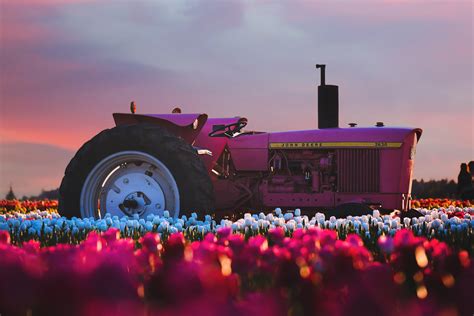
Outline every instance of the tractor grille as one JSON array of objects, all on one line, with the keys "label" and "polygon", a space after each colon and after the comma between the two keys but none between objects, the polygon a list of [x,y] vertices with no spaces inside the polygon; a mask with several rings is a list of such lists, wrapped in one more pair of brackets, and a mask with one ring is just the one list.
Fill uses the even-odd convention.
[{"label": "tractor grille", "polygon": [[377,149],[340,149],[336,151],[337,158],[338,174],[337,180],[338,186],[338,192],[352,192],[356,193],[369,192],[379,192],[379,183],[380,163],[379,159],[380,151]]}]

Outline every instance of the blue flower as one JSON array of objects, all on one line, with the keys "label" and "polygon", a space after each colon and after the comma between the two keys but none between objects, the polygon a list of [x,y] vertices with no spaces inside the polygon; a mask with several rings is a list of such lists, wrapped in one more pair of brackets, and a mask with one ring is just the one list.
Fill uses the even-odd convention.
[{"label": "blue flower", "polygon": [[175,227],[171,226],[169,230],[170,233],[177,233],[178,231],[179,230]]},{"label": "blue flower", "polygon": [[[28,223],[27,225],[28,221],[27,220],[27,222],[23,222],[20,227],[20,230],[23,231],[27,231],[29,227]],[[1,227],[0,229],[1,231]]]},{"label": "blue flower", "polygon": [[83,221],[78,221],[76,224],[77,228],[82,230],[83,229],[85,228],[85,225]]},{"label": "blue flower", "polygon": [[153,224],[149,221],[147,221],[144,226],[146,227],[144,228],[148,231],[152,231],[153,227]]},{"label": "blue flower", "polygon": [[158,225],[159,225],[161,221],[159,216],[155,216],[152,221],[153,224]]},{"label": "blue flower", "polygon": [[32,221],[32,222],[31,226],[37,231],[41,230],[41,228],[43,224],[41,220],[36,220]]},{"label": "blue flower", "polygon": [[301,209],[298,208],[294,210],[296,211],[294,212],[295,214],[295,216],[301,216]]}]

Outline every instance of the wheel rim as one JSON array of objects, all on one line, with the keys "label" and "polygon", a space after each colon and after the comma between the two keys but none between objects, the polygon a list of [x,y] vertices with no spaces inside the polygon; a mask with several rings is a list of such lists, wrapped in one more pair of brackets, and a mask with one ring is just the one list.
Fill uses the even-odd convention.
[{"label": "wheel rim", "polygon": [[81,216],[101,218],[107,213],[119,216],[132,216],[137,213],[142,219],[150,214],[162,215],[167,209],[174,218],[179,216],[179,191],[175,180],[168,168],[158,159],[146,153],[138,151],[122,151],[111,155],[100,161],[87,176],[81,192],[80,202]]}]

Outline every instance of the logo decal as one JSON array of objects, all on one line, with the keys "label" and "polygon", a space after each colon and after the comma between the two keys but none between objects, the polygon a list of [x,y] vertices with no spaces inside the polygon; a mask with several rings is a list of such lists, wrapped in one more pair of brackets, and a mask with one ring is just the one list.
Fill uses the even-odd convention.
[{"label": "logo decal", "polygon": [[403,144],[400,142],[275,142],[269,144],[269,149],[303,149],[326,148],[400,148]]}]

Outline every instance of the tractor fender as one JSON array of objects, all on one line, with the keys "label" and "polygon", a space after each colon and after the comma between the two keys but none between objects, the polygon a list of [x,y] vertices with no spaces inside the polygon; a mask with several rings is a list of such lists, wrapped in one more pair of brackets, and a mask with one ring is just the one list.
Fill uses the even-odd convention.
[{"label": "tractor fender", "polygon": [[208,117],[207,114],[141,114],[119,113],[114,113],[113,116],[116,126],[125,125],[133,125],[146,123],[147,124],[155,124],[163,127],[172,133],[186,141],[188,143],[192,145],[202,129],[206,122]]}]

